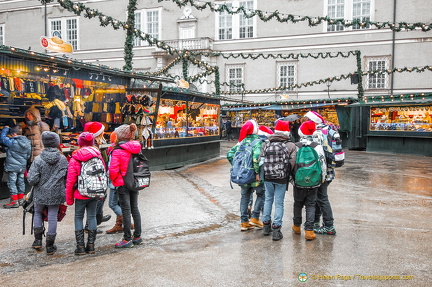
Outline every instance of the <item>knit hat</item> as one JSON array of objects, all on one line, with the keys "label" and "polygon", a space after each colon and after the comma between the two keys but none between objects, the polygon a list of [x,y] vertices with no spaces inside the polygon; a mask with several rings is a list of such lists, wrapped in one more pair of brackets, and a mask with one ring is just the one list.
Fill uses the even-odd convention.
[{"label": "knit hat", "polygon": [[262,135],[267,137],[272,134],[274,134],[274,133],[271,129],[266,126],[259,126],[258,133],[258,135]]},{"label": "knit hat", "polygon": [[325,120],[324,119],[320,114],[314,111],[308,111],[305,115],[305,117],[309,118],[309,119],[318,124],[324,123]]},{"label": "knit hat", "polygon": [[133,123],[129,125],[128,124],[124,124],[116,128],[115,130],[116,136],[117,134],[117,139],[119,142],[123,141],[127,141],[131,140],[134,134],[137,129],[137,126]]},{"label": "knit hat", "polygon": [[112,132],[110,135],[110,142],[113,143],[117,140],[117,136],[115,132]]},{"label": "knit hat", "polygon": [[316,130],[316,123],[312,121],[306,121],[300,125],[299,130],[298,132],[301,137],[310,136],[312,136]]},{"label": "knit hat", "polygon": [[45,148],[51,147],[54,148],[58,147],[60,144],[60,138],[58,134],[54,132],[48,131],[44,131],[42,134],[42,141]]},{"label": "knit hat", "polygon": [[241,127],[239,135],[239,140],[237,141],[241,142],[244,138],[245,140],[246,136],[253,134],[257,134],[258,132],[258,126],[255,120],[250,120],[246,121],[242,127]]},{"label": "knit hat", "polygon": [[94,136],[92,133],[86,132],[84,132],[80,134],[78,138],[78,143],[80,147],[87,146],[93,146],[94,144]]},{"label": "knit hat", "polygon": [[285,134],[289,136],[290,134],[290,129],[289,122],[284,120],[278,120],[275,126],[275,132],[279,132]]},{"label": "knit hat", "polygon": [[102,123],[98,122],[89,122],[85,124],[84,128],[84,132],[89,132],[94,134],[94,137],[96,137],[103,133],[105,129],[105,127]]}]

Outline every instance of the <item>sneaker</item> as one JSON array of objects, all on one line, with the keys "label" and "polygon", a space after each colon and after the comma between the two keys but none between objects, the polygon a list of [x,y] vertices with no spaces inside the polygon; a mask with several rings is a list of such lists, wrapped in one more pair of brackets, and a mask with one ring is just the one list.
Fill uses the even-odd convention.
[{"label": "sneaker", "polygon": [[270,235],[272,231],[271,222],[264,222],[263,233],[264,236],[268,236]]},{"label": "sneaker", "polygon": [[293,224],[292,227],[293,232],[296,234],[301,234],[301,230],[300,226],[297,226]]},{"label": "sneaker", "polygon": [[128,241],[127,241],[123,239],[119,242],[115,244],[115,248],[129,248],[133,247],[133,243],[132,240]]},{"label": "sneaker", "polygon": [[138,245],[142,244],[143,240],[141,237],[136,237],[138,238],[133,238],[132,241],[133,245]]},{"label": "sneaker", "polygon": [[250,225],[257,227],[257,229],[262,229],[264,225],[263,224],[260,220],[255,218],[251,218],[249,222]]},{"label": "sneaker", "polygon": [[241,231],[245,231],[249,230],[254,229],[254,226],[252,225],[248,222],[242,222],[241,225]]},{"label": "sneaker", "polygon": [[314,232],[317,234],[321,234],[334,235],[336,234],[336,230],[335,230],[334,226],[332,226],[328,227],[323,225],[323,226],[316,228],[314,228]]},{"label": "sneaker", "polygon": [[315,222],[313,228],[314,229],[315,229],[320,227],[320,223],[319,222]]}]

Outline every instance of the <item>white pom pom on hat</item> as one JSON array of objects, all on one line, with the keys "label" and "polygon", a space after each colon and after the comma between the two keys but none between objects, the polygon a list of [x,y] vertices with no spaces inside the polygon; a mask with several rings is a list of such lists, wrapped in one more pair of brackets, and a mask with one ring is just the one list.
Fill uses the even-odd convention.
[{"label": "white pom pom on hat", "polygon": [[305,115],[305,117],[309,118],[309,119],[318,124],[324,123],[325,121],[323,117],[318,113],[314,111],[308,111]]}]

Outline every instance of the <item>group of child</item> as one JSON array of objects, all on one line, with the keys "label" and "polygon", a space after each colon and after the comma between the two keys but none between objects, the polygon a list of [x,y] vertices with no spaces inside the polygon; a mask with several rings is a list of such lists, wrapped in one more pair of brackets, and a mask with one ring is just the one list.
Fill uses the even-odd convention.
[{"label": "group of child", "polygon": [[[35,147],[34,139],[30,139],[23,135],[22,128],[18,125],[11,128],[7,126],[3,128],[0,134],[0,143],[7,148],[7,155],[4,169],[8,176],[8,185],[10,192],[10,203],[4,205],[3,208],[16,208],[23,204],[25,193],[25,172],[29,185],[33,187],[34,217],[34,235],[35,239],[32,245],[33,249],[41,249],[43,245],[42,238],[45,233],[43,214],[47,212],[48,222],[48,228],[46,232],[46,254],[53,255],[57,249],[55,242],[57,231],[59,205],[65,203],[69,206],[75,205],[74,219],[76,244],[75,255],[94,254],[96,235],[99,231],[97,227],[104,219],[101,210],[107,194],[96,197],[84,195],[79,189],[78,185],[83,164],[94,158],[101,159],[103,170],[110,184],[109,205],[117,216],[115,226],[106,232],[109,234],[123,232],[123,239],[115,244],[115,248],[128,248],[142,243],[141,234],[141,217],[138,207],[138,192],[127,189],[123,180],[126,174],[131,155],[141,153],[141,143],[133,139],[138,127],[134,124],[124,124],[116,128],[111,135],[111,146],[105,150],[100,149],[101,144],[106,143],[104,136],[104,125],[98,122],[88,122],[78,137],[78,149],[73,152],[69,160],[65,157],[60,146],[60,136],[56,133],[38,128],[41,149],[32,157]],[[85,244],[85,232],[89,233]],[[27,125],[38,122],[27,121]],[[84,214],[87,218],[84,223]],[[134,224],[131,223],[132,216]]]},{"label": "group of child", "polygon": [[[247,120],[240,130],[238,143],[228,151],[227,158],[231,164],[241,145],[252,145],[252,168],[255,172],[256,178],[250,183],[241,185],[240,213],[241,221],[241,232],[256,228],[263,229],[263,234],[267,236],[272,234],[272,239],[277,241],[283,238],[281,230],[284,207],[285,194],[291,181],[293,188],[293,218],[292,231],[296,234],[301,234],[302,214],[303,207],[305,207],[306,215],[304,226],[306,240],[314,240],[317,234],[335,235],[334,220],[330,202],[328,198],[327,190],[328,186],[335,177],[334,165],[326,157],[323,146],[327,149],[328,145],[322,131],[330,128],[322,116],[314,111],[309,111],[303,117],[298,132],[300,139],[295,143],[291,142],[290,127],[290,122],[280,119],[275,123],[274,130],[264,126],[258,126],[255,120]],[[308,186],[299,184],[302,181],[310,181],[309,176],[302,176],[296,170],[300,168],[298,151],[304,146],[311,147],[316,155],[316,162],[319,179],[318,184]],[[256,200],[250,217],[248,213],[248,205],[254,192],[256,193]],[[274,217],[272,223],[271,216],[274,204]],[[280,165],[277,160],[285,164]],[[262,221],[259,219],[262,212]]]}]

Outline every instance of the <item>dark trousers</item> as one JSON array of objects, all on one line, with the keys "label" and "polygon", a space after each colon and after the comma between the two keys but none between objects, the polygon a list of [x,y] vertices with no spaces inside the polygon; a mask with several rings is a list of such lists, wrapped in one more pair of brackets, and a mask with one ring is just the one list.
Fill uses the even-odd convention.
[{"label": "dark trousers", "polygon": [[124,240],[128,241],[132,240],[131,227],[131,218],[132,216],[135,225],[134,230],[133,236],[136,238],[140,237],[142,232],[141,227],[141,216],[138,207],[138,198],[139,192],[135,191],[129,191],[126,187],[122,186],[117,189],[119,197],[119,203],[122,210],[123,217],[124,235]]},{"label": "dark trousers", "polygon": [[305,205],[306,213],[306,220],[304,224],[304,230],[313,230],[313,227],[315,215],[315,207],[317,196],[317,192],[318,188],[308,189],[301,189],[294,186],[294,206],[293,210],[294,214],[293,221],[294,225],[299,226],[302,224],[302,209]]},{"label": "dark trousers", "polygon": [[333,226],[334,222],[334,220],[331,206],[330,202],[328,198],[328,192],[327,192],[329,184],[332,182],[330,181],[325,181],[318,189],[317,194],[317,198],[315,214],[315,222],[319,224],[321,215],[323,216],[323,225],[327,226],[328,227]]}]

